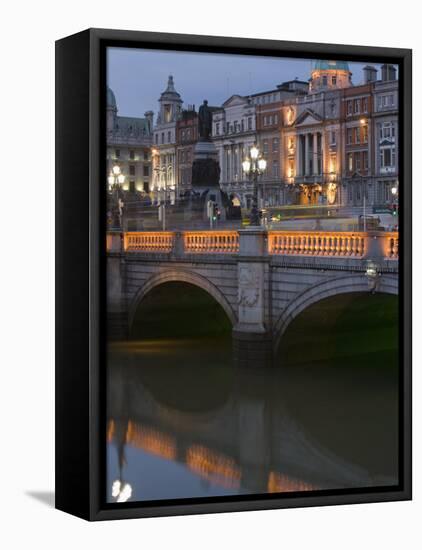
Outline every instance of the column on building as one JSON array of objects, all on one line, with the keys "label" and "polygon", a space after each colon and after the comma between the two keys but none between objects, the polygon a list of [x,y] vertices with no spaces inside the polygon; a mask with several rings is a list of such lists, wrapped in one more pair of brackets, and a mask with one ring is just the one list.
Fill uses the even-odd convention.
[{"label": "column on building", "polygon": [[318,134],[319,133],[315,132],[312,135],[313,144],[312,147],[312,157],[313,175],[318,175]]},{"label": "column on building", "polygon": [[305,170],[304,174],[305,176],[309,175],[309,167],[310,169],[309,160],[309,134],[305,134]]}]

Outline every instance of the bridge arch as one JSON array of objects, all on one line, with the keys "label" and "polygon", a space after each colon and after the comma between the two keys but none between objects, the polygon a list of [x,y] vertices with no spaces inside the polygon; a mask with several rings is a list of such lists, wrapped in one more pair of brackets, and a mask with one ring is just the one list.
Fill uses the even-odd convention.
[{"label": "bridge arch", "polygon": [[136,311],[143,298],[154,288],[162,284],[169,282],[184,282],[198,287],[207,292],[222,308],[231,322],[232,326],[235,326],[237,322],[237,317],[232,307],[227,299],[221,291],[205,277],[196,273],[187,270],[177,269],[169,269],[152,276],[142,285],[133,298],[129,308],[129,327],[132,326]]},{"label": "bridge arch", "polygon": [[[367,276],[362,274],[341,277],[324,281],[305,290],[295,297],[287,306],[276,321],[274,329],[274,350],[277,350],[283,335],[292,321],[303,311],[314,304],[325,298],[337,295],[358,292],[369,292]],[[397,278],[385,275],[380,278],[377,288],[377,293],[398,294],[398,283]]]}]

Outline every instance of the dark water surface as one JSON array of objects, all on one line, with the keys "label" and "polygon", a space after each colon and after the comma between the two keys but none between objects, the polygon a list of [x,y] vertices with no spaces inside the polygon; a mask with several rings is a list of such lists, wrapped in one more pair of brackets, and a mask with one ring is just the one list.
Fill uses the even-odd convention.
[{"label": "dark water surface", "polygon": [[[309,313],[295,323],[286,335],[280,352],[272,368],[236,369],[232,361],[230,336],[136,340],[110,344],[108,370],[107,492],[108,501],[132,501],[339,488],[371,487],[398,484],[398,373],[394,313],[389,305],[373,302],[369,305],[375,313],[375,320],[354,296],[350,314],[342,320],[338,302],[335,311],[336,335],[329,327],[334,322],[329,300],[322,309]],[[353,321],[353,315],[364,316],[359,324]],[[311,330],[317,318],[318,330]]]}]

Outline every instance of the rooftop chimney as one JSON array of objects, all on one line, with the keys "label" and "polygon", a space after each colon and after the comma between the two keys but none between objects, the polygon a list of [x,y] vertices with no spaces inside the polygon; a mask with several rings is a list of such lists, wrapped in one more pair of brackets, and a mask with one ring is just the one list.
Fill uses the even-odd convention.
[{"label": "rooftop chimney", "polygon": [[364,78],[364,82],[365,84],[373,82],[377,80],[377,70],[375,67],[367,65],[363,68]]},{"label": "rooftop chimney", "polygon": [[396,69],[394,65],[390,64],[383,64],[381,68],[382,76],[382,81],[387,81],[396,80]]}]

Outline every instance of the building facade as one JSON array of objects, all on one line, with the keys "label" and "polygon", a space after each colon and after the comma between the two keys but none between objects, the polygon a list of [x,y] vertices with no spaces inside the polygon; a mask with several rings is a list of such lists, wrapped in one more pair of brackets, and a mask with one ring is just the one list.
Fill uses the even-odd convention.
[{"label": "building facade", "polygon": [[346,61],[315,61],[309,82],[294,80],[282,84],[273,90],[258,93],[248,97],[235,95],[228,99],[213,116],[213,139],[219,152],[222,186],[235,203],[247,208],[251,205],[252,187],[242,170],[242,163],[253,143],[257,143],[267,163],[266,172],[258,179],[260,207],[293,205],[359,208],[366,204],[370,207],[387,203],[393,187],[397,185],[397,164],[398,84],[394,66],[383,65],[380,76],[374,67],[368,66],[363,69],[363,84],[353,85],[351,69]]},{"label": "building facade", "polygon": [[391,65],[384,65],[381,70],[382,74],[381,80],[374,83],[373,106],[374,136],[374,197],[377,204],[381,205],[391,203],[395,201],[392,190],[395,186],[398,190],[399,179],[398,166],[399,155],[398,146],[398,105],[399,99],[398,84],[395,67]]},{"label": "building facade", "polygon": [[181,118],[183,101],[180,95],[175,89],[173,77],[171,74],[168,78],[167,87],[161,95],[159,99],[159,110],[154,128],[154,135],[152,153],[153,174],[152,187],[152,196],[154,203],[159,203],[167,199],[174,204],[177,193],[177,175],[178,171],[176,149],[176,129],[177,121]]},{"label": "building facade", "polygon": [[144,118],[119,116],[116,99],[112,90],[108,86],[107,93],[107,173],[110,173],[114,165],[118,165],[124,177],[123,190],[135,193],[150,193],[152,175],[151,162],[152,129],[153,115],[151,111],[146,112]]},{"label": "building facade", "polygon": [[176,145],[177,167],[177,191],[178,197],[182,197],[190,191],[192,179],[192,166],[194,158],[194,152],[195,146],[198,140],[198,114],[195,109],[195,106],[189,106],[188,109],[182,111],[180,119],[176,122]]}]

